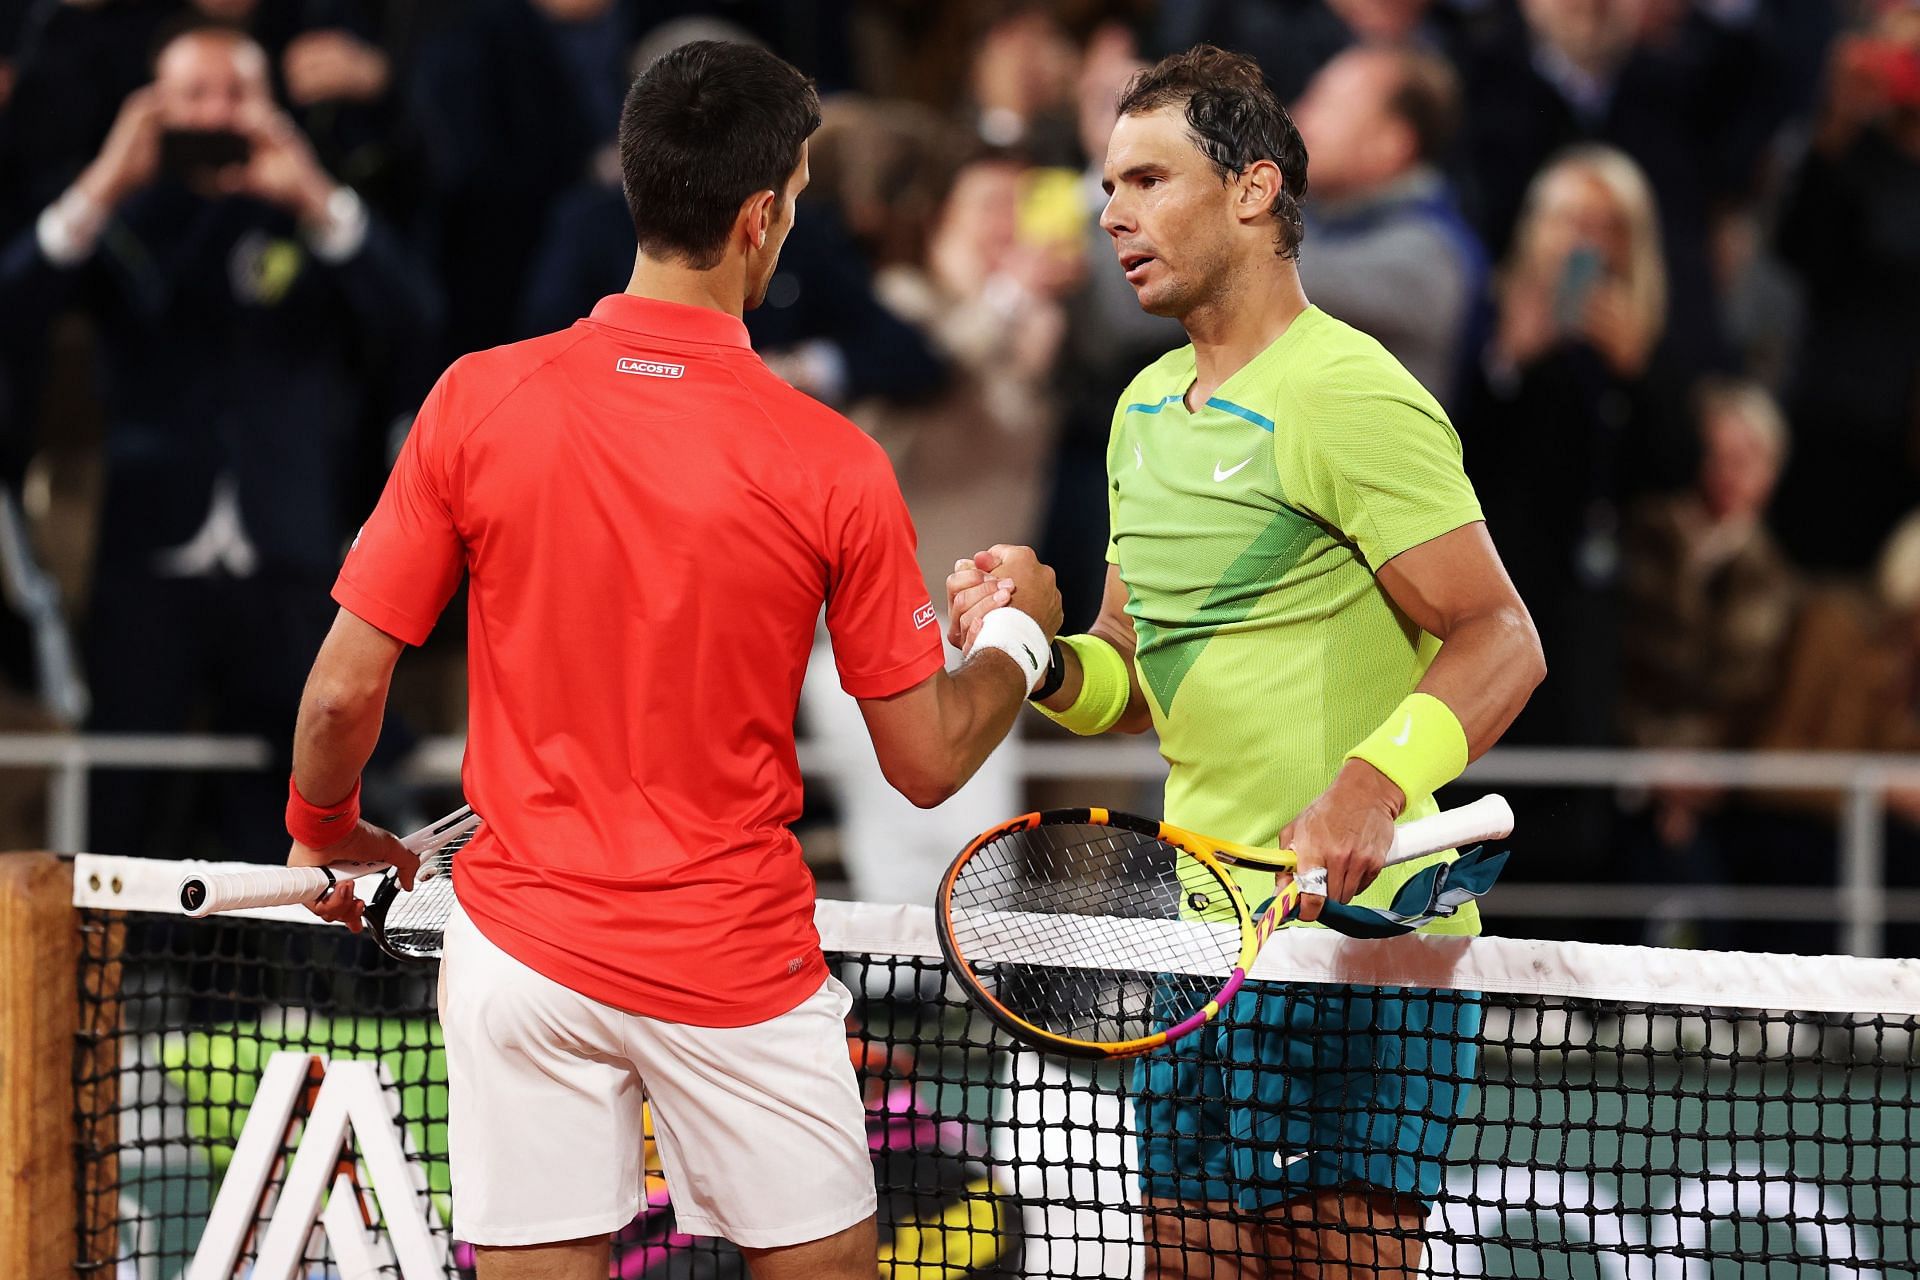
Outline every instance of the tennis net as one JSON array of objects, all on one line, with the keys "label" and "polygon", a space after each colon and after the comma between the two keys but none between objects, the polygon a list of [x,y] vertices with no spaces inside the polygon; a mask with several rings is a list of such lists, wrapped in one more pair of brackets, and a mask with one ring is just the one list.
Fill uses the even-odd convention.
[{"label": "tennis net", "polygon": [[[1149,1160],[1173,1132],[1213,1122],[1195,1050],[1145,1080],[1128,1064],[1094,1067],[1042,1057],[1005,1040],[950,993],[927,909],[822,902],[817,919],[834,968],[857,996],[847,1044],[867,1101],[869,1142],[880,1192],[881,1276],[914,1278],[1136,1276],[1148,1265],[1147,1232],[1160,1233],[1157,1274],[1639,1278],[1910,1276],[1920,1271],[1920,965],[1910,961],[1780,957],[1490,939],[1349,940],[1316,931],[1283,933],[1258,961],[1268,1018],[1292,1018],[1312,1069],[1293,1097],[1248,1102],[1282,1115],[1278,1131],[1259,1119],[1241,1169],[1266,1182],[1360,1169],[1378,1183],[1435,1181],[1430,1205],[1405,1196],[1365,1232],[1351,1204],[1321,1221],[1265,1233],[1226,1205],[1146,1219],[1141,1208],[1141,1130],[1155,1130]],[[446,1176],[446,1066],[434,1014],[435,966],[391,961],[365,940],[288,910],[189,922],[170,911],[181,865],[82,856],[74,883],[82,950],[75,1123],[84,1203],[75,1259],[82,1274],[139,1279],[472,1274]],[[642,1210],[616,1240],[615,1276],[706,1278],[747,1274],[727,1245],[678,1232],[666,1183],[653,1171]],[[1407,1154],[1407,1133],[1435,1147],[1434,1114],[1459,1112],[1445,1148]],[[1322,1268],[1284,1251],[1315,1247],[1355,1260]],[[1375,1109],[1356,1119],[1339,1099],[1361,1091]],[[1195,1184],[1183,1196],[1231,1195]]]}]

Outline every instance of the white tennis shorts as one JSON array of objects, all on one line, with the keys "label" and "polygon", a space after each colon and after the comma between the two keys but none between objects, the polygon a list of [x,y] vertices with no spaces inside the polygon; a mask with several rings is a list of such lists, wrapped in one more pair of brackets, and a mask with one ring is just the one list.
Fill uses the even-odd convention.
[{"label": "white tennis shorts", "polygon": [[852,1001],[845,987],[830,976],[815,994],[787,1013],[756,1025],[712,1029],[633,1015],[584,996],[541,975],[494,946],[457,907],[447,927],[439,1003],[449,1074],[449,1145],[454,1235],[481,1246],[521,1246],[590,1237],[616,1231],[635,1219],[643,1199],[643,1101],[651,1101],[655,1141],[680,1232],[724,1237],[745,1248],[773,1248],[817,1240],[858,1223],[875,1211],[876,1197],[858,1085],[848,1055],[844,1020]]}]

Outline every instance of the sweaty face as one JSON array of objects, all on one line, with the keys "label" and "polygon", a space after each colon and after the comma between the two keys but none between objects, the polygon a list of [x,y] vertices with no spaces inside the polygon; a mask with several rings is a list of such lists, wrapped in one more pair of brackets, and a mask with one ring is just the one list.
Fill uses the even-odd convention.
[{"label": "sweaty face", "polygon": [[1122,116],[1111,133],[1102,181],[1110,197],[1099,222],[1113,240],[1116,256],[1143,309],[1152,314],[1180,318],[1219,293],[1231,265],[1233,237],[1239,227],[1233,213],[1233,184],[1226,182],[1191,140],[1182,105],[1175,104],[1147,114]]},{"label": "sweaty face", "polygon": [[179,130],[238,130],[244,117],[271,104],[265,56],[253,43],[220,34],[193,34],[178,38],[165,48],[156,66],[154,86],[164,127]]},{"label": "sweaty face", "polygon": [[773,204],[764,245],[756,247],[749,260],[749,288],[745,304],[747,309],[756,308],[762,304],[776,270],[781,249],[793,225],[795,202],[810,180],[807,146],[803,141],[799,160]]}]

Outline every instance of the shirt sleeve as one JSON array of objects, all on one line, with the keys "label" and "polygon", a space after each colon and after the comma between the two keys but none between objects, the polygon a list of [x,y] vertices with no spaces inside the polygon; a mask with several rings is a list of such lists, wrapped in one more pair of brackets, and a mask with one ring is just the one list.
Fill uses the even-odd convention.
[{"label": "shirt sleeve", "polygon": [[1394,392],[1364,393],[1330,390],[1315,396],[1306,418],[1314,425],[1290,446],[1301,451],[1295,465],[1281,469],[1305,480],[1300,502],[1352,540],[1373,571],[1404,551],[1483,518],[1481,508],[1464,468],[1460,439],[1437,404]]},{"label": "shirt sleeve", "polygon": [[939,612],[929,598],[916,557],[916,538],[907,506],[886,456],[875,445],[860,465],[844,468],[829,495],[828,509],[830,568],[826,620],[843,689],[856,698],[885,698],[914,686],[945,666]]},{"label": "shirt sleeve", "polygon": [[453,426],[444,420],[447,376],[442,375],[416,417],[375,509],[356,537],[336,581],[332,596],[342,607],[382,631],[413,646],[423,644],[460,581],[466,562],[465,548],[453,518],[445,445]]}]

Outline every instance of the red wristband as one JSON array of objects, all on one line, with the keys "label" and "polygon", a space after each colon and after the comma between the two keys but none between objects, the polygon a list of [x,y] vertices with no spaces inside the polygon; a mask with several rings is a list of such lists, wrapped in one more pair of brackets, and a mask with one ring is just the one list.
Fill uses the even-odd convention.
[{"label": "red wristband", "polygon": [[286,830],[294,840],[310,848],[321,849],[340,841],[353,832],[359,822],[361,787],[358,779],[347,797],[336,804],[324,807],[313,805],[300,794],[294,779],[290,775],[286,813]]}]

